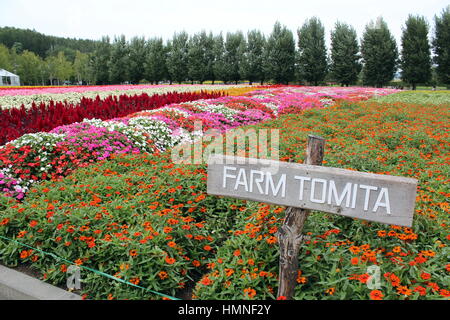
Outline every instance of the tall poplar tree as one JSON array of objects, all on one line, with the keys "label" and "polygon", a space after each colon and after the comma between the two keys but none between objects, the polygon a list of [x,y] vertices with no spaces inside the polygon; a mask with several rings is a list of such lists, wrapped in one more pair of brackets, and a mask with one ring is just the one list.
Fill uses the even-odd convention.
[{"label": "tall poplar tree", "polygon": [[363,62],[363,82],[367,85],[382,87],[394,78],[395,73],[397,69],[398,51],[395,39],[390,32],[386,23],[380,16],[375,22],[370,22],[366,27],[363,36],[361,47]]},{"label": "tall poplar tree", "polygon": [[431,64],[430,47],[428,39],[428,24],[424,17],[409,15],[406,21],[403,30],[401,41],[402,45],[401,59],[400,66],[402,70],[401,75],[404,82],[411,84],[413,90],[415,90],[418,83],[426,83],[430,81],[431,77]]},{"label": "tall poplar tree", "polygon": [[324,80],[327,73],[327,55],[325,43],[325,34],[324,27],[321,22],[317,17],[309,18],[298,31],[298,37],[299,57],[298,66],[301,79],[314,84],[317,85]]},{"label": "tall poplar tree", "polygon": [[247,41],[245,49],[243,53],[242,61],[240,67],[241,78],[249,81],[251,85],[255,81],[259,81],[263,84],[265,77],[263,65],[264,59],[263,57],[266,40],[264,35],[258,30],[253,30],[248,32],[247,37]]},{"label": "tall poplar tree", "polygon": [[129,48],[125,37],[126,36],[122,35],[115,38],[112,44],[111,51],[111,57],[108,65],[109,67],[109,79],[111,83],[115,84],[119,84],[129,80],[128,72],[129,58]]},{"label": "tall poplar tree", "polygon": [[341,84],[347,86],[356,83],[357,79],[362,67],[360,62],[359,47],[356,32],[354,28],[347,24],[339,22],[337,22],[334,29],[331,33],[331,57],[330,70],[332,79]]},{"label": "tall poplar tree", "polygon": [[213,51],[214,55],[213,72],[213,84],[215,80],[221,80],[225,82],[227,80],[227,76],[226,71],[227,66],[225,62],[225,49],[224,40],[222,34],[221,32],[220,34],[215,36],[214,39]]},{"label": "tall poplar tree", "polygon": [[189,35],[184,31],[179,33],[175,33],[170,43],[170,46],[167,53],[167,70],[172,80],[176,81],[180,83],[188,78],[188,53],[189,49],[188,45],[189,41]]},{"label": "tall poplar tree", "polygon": [[449,89],[450,87],[450,4],[442,12],[440,16],[435,16],[435,32],[433,40],[433,50],[435,55],[434,60],[437,66],[436,71],[438,79],[441,83],[446,84]]},{"label": "tall poplar tree", "polygon": [[147,54],[147,45],[146,41],[144,37],[133,37],[130,42],[128,46],[129,46],[129,60],[128,71],[130,83],[137,84],[145,78],[145,73],[144,64],[146,60]]},{"label": "tall poplar tree", "polygon": [[283,83],[287,84],[294,79],[295,51],[295,43],[292,32],[278,22],[276,22],[272,32],[268,38],[264,54],[265,64],[265,70],[268,79],[272,79],[277,83]]},{"label": "tall poplar tree", "polygon": [[162,38],[153,38],[148,41],[148,52],[145,64],[146,79],[153,83],[157,84],[161,81],[167,78],[167,69],[166,64],[167,52],[164,44]]},{"label": "tall poplar tree", "polygon": [[245,40],[242,32],[239,31],[235,33],[228,33],[226,38],[225,47],[224,59],[226,67],[226,81],[233,81],[237,84],[240,79],[240,65],[242,61],[243,49],[241,48],[245,47]]},{"label": "tall poplar tree", "polygon": [[111,58],[111,46],[110,39],[107,35],[106,37],[102,37],[101,41],[97,42],[91,61],[93,71],[93,75],[96,83],[102,85],[110,83],[109,76],[109,62]]},{"label": "tall poplar tree", "polygon": [[210,33],[209,35],[204,31],[193,35],[189,42],[189,49],[188,53],[189,65],[188,69],[189,77],[192,81],[198,81],[201,83],[209,79],[212,79],[213,75],[214,54],[213,50],[214,44],[214,36]]}]

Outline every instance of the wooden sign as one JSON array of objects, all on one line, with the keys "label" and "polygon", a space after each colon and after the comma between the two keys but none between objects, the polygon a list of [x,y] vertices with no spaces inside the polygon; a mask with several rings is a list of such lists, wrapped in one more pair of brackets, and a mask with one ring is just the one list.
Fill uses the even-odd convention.
[{"label": "wooden sign", "polygon": [[323,160],[325,141],[322,137],[308,135],[305,164],[301,164],[218,155],[211,156],[208,162],[207,193],[214,195],[225,196],[286,206],[284,221],[277,233],[280,250],[278,297],[292,299],[295,290],[298,265],[298,255],[302,244],[307,238],[301,233],[311,209],[366,220],[410,227],[412,223],[416,196],[417,180],[409,178],[360,172],[330,167],[321,167]]},{"label": "wooden sign", "polygon": [[410,178],[353,171],[344,169],[301,164],[217,155],[210,157],[208,165],[208,174],[207,193],[214,195],[218,195],[273,204],[314,210],[371,221],[411,227],[412,223],[416,196],[417,180]]}]

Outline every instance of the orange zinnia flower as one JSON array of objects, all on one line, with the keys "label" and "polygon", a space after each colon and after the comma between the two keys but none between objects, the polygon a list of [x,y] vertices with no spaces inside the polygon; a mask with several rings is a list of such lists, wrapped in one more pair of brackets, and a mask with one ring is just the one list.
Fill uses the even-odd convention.
[{"label": "orange zinnia flower", "polygon": [[371,301],[372,300],[382,300],[382,299],[384,296],[380,290],[372,290],[370,294]]},{"label": "orange zinnia flower", "polygon": [[168,273],[164,271],[160,271],[158,274],[158,276],[159,276],[161,280],[163,280],[167,278],[168,278]]},{"label": "orange zinnia flower", "polygon": [[170,227],[164,227],[163,230],[164,233],[170,233],[173,229]]},{"label": "orange zinnia flower", "polygon": [[165,259],[166,263],[171,264],[175,263],[177,261],[173,258],[171,258],[167,256]]},{"label": "orange zinnia flower", "polygon": [[440,295],[442,295],[444,297],[450,297],[450,290],[442,289],[440,291]]},{"label": "orange zinnia flower", "polygon": [[360,248],[356,246],[353,246],[348,249],[354,254],[358,254],[360,252]]},{"label": "orange zinnia flower", "polygon": [[425,288],[422,286],[418,286],[412,291],[417,292],[422,296],[426,295],[426,288]]},{"label": "orange zinnia flower", "polygon": [[246,288],[245,290],[244,288],[244,293],[250,298],[251,298],[255,297],[256,293],[256,291],[254,289],[250,288]]},{"label": "orange zinnia flower", "polygon": [[202,284],[206,286],[210,285],[211,283],[212,285],[212,281],[207,277],[209,276],[204,276],[200,282]]},{"label": "orange zinnia flower", "polygon": [[34,227],[39,223],[35,220],[32,220],[29,224],[30,227]]},{"label": "orange zinnia flower", "polygon": [[385,237],[386,235],[386,231],[384,230],[379,230],[377,233],[378,236],[381,237]]},{"label": "orange zinnia flower", "polygon": [[400,294],[408,296],[412,294],[412,291],[405,286],[398,286],[397,288],[397,292]]},{"label": "orange zinnia flower", "polygon": [[20,255],[20,258],[24,259],[28,257],[30,254],[30,252],[26,250],[23,250]]},{"label": "orange zinnia flower", "polygon": [[335,292],[335,288],[333,287],[328,289],[325,291],[325,292],[330,295],[333,295]]},{"label": "orange zinnia flower", "polygon": [[423,280],[429,280],[431,278],[431,274],[424,272],[422,272],[420,276]]},{"label": "orange zinnia flower", "polygon": [[169,243],[168,241],[168,246],[173,248],[174,246],[175,248],[176,244],[174,241],[170,241]]},{"label": "orange zinnia flower", "polygon": [[277,238],[273,236],[272,236],[268,238],[267,237],[266,242],[269,244],[273,244],[277,242]]},{"label": "orange zinnia flower", "polygon": [[230,277],[234,272],[234,270],[232,269],[226,268],[225,270],[227,278],[228,277]]},{"label": "orange zinnia flower", "polygon": [[392,252],[397,253],[401,252],[401,247],[399,246],[397,246],[393,248],[392,251]]},{"label": "orange zinnia flower", "polygon": [[138,255],[137,250],[133,250],[135,249],[131,250],[130,249],[129,253],[131,257],[134,257]]}]

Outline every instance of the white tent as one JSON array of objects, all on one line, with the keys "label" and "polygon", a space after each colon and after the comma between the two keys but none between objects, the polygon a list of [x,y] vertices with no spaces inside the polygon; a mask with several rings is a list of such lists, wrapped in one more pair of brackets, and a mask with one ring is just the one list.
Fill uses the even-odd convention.
[{"label": "white tent", "polygon": [[0,69],[0,86],[20,86],[20,77],[17,75],[3,69]]}]

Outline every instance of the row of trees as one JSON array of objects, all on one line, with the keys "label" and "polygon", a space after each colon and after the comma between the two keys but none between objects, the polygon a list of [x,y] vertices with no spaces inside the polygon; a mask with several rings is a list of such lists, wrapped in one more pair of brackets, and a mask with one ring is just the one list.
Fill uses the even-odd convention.
[{"label": "row of trees", "polygon": [[0,68],[16,73],[20,76],[22,84],[31,85],[62,84],[69,79],[73,82],[80,82],[91,83],[95,82],[90,64],[91,58],[89,54],[76,51],[73,61],[68,58],[62,50],[44,59],[33,52],[27,50],[19,51],[14,47],[10,49],[0,43]]},{"label": "row of trees", "polygon": [[75,57],[76,51],[87,53],[93,52],[97,41],[85,39],[75,39],[52,36],[46,35],[33,30],[10,27],[0,27],[0,43],[9,48],[13,48],[13,46],[20,46],[21,50],[26,50],[34,53],[44,59],[51,55],[55,55],[60,51],[62,51],[68,59],[73,61]]},{"label": "row of trees", "polygon": [[[240,31],[224,35],[204,31],[190,36],[185,32],[176,33],[171,40],[164,42],[162,38],[147,39],[138,36],[127,41],[124,36],[115,37],[113,41],[107,36],[96,43],[94,52],[88,54],[77,51],[72,61],[61,52],[36,62],[41,58],[26,50],[19,54],[13,48],[9,49],[10,59],[24,82],[34,84],[45,79],[63,81],[68,79],[103,84],[147,81],[153,83],[164,81],[174,82],[195,81],[202,83],[208,80],[214,82],[219,80],[228,83],[237,81],[288,83],[294,81],[316,85],[329,81],[333,81],[342,85],[351,85],[360,81],[365,85],[381,87],[391,81],[399,68],[403,80],[415,88],[417,84],[430,83],[434,69],[440,83],[450,85],[450,5],[435,17],[434,33],[430,44],[429,39],[430,27],[424,17],[411,15],[406,20],[401,39],[401,53],[385,21],[381,18],[367,24],[360,43],[354,27],[338,21],[331,33],[331,47],[328,53],[325,42],[325,29],[319,18],[314,17],[307,20],[297,31],[298,39],[297,44],[292,32],[277,22],[268,38],[258,30],[250,31],[245,35]],[[0,46],[0,69],[2,66],[2,50]],[[434,57],[430,56],[433,48]]]}]

